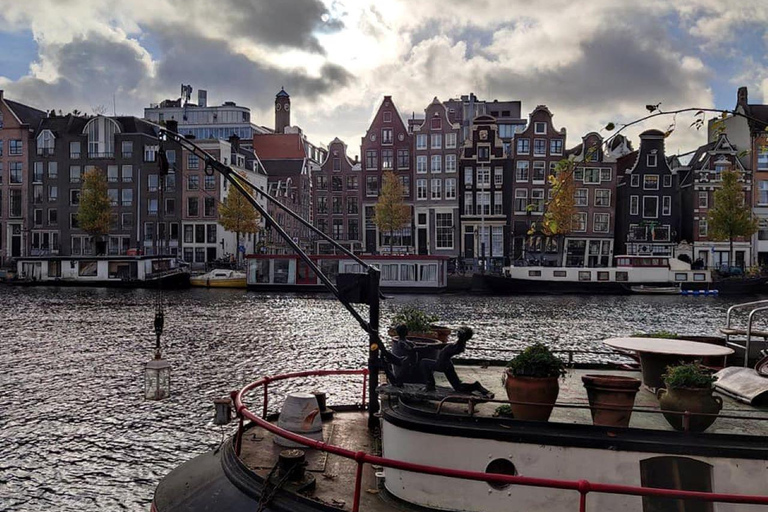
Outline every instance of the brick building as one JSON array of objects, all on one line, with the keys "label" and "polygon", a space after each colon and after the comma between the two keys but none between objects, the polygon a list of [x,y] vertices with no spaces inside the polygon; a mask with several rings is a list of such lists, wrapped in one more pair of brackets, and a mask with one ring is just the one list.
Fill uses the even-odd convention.
[{"label": "brick building", "polygon": [[393,101],[391,96],[385,96],[361,142],[362,178],[365,182],[360,184],[363,188],[362,204],[365,226],[363,242],[365,252],[376,253],[384,250],[388,251],[391,245],[396,252],[413,252],[414,242],[411,223],[391,235],[395,238],[390,245],[390,233],[380,233],[373,220],[384,173],[391,171],[401,180],[404,190],[403,197],[406,203],[412,206],[414,197],[412,184],[413,174],[411,152],[412,143],[410,135]]}]

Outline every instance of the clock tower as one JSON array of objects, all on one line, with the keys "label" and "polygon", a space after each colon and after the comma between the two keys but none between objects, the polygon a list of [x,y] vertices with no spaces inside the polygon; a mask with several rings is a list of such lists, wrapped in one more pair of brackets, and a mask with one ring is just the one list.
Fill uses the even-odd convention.
[{"label": "clock tower", "polygon": [[275,100],[275,133],[283,133],[286,127],[290,126],[290,95],[281,87],[281,91],[277,93]]}]

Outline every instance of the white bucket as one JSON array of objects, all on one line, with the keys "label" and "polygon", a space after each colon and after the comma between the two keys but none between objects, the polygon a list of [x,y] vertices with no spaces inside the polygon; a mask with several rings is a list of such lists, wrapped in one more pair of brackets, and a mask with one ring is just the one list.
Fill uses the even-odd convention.
[{"label": "white bucket", "polygon": [[[322,432],[322,423],[318,403],[316,397],[310,393],[295,392],[288,395],[283,405],[278,422],[279,427],[294,433],[319,441],[323,441]],[[305,446],[281,437],[277,436],[273,439],[277,444],[284,447],[301,448]]]}]

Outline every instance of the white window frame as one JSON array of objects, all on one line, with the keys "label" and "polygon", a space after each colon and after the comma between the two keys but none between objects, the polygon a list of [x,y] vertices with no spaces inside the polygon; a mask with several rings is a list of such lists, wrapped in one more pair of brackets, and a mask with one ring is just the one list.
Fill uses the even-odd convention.
[{"label": "white window frame", "polygon": [[672,214],[671,210],[672,206],[671,196],[663,196],[662,199],[662,216],[668,216]]},{"label": "white window frame", "polygon": [[[610,214],[606,213],[594,213],[593,218],[593,231],[597,233],[610,233]],[[598,229],[598,217],[604,217],[606,221],[605,224],[605,229],[603,230]]]},{"label": "white window frame", "polygon": [[[647,195],[649,196],[643,196],[643,207],[642,217],[645,219],[658,219],[659,215],[659,205],[658,196],[653,196]],[[646,206],[645,208],[646,201],[650,200],[652,199],[656,201],[655,215],[651,216],[647,216],[646,214]]]},{"label": "white window frame", "polygon": [[[573,231],[576,232],[586,232],[588,229],[588,224],[587,226],[588,218],[586,212],[579,212],[573,215],[575,219],[579,219],[574,222],[574,226]],[[583,229],[578,229],[582,227],[583,225]]]},{"label": "white window frame", "polygon": [[546,135],[547,131],[547,123],[545,122],[534,122],[534,134],[539,135]]},{"label": "white window frame", "polygon": [[442,200],[442,180],[439,178],[432,178],[430,186],[430,198],[433,200]]},{"label": "white window frame", "polygon": [[455,154],[445,154],[445,173],[455,173],[457,170],[457,159]]},{"label": "white window frame", "polygon": [[599,185],[601,181],[600,170],[599,168],[592,167],[584,168],[583,181],[584,184]]},{"label": "white window frame", "polygon": [[[515,200],[513,204],[514,213],[527,214],[528,196],[528,190],[524,188],[519,188],[515,190]],[[518,204],[518,200],[522,200],[520,199],[524,200],[522,205],[524,205],[522,209],[517,208]]]},{"label": "white window frame", "polygon": [[646,166],[649,167],[657,167],[658,165],[658,155],[654,153],[651,153],[647,155],[647,159]]},{"label": "white window frame", "polygon": [[457,187],[456,178],[447,178],[445,181],[445,200],[455,200],[457,197]]},{"label": "white window frame", "polygon": [[445,148],[448,149],[452,149],[457,147],[457,134],[453,132],[449,133],[445,133]]},{"label": "white window frame", "polygon": [[700,190],[698,196],[698,208],[707,208],[709,207],[708,200],[709,196],[709,192],[705,190]]},{"label": "white window frame", "polygon": [[431,173],[442,173],[442,155],[431,155],[430,162],[430,169]]},{"label": "white window frame", "polygon": [[494,184],[499,186],[503,184],[503,167],[494,167]]},{"label": "white window frame", "polygon": [[631,197],[630,195],[630,205],[629,209],[630,211],[630,215],[639,215],[639,200],[640,196],[636,195],[632,195]]},{"label": "white window frame", "polygon": [[[585,188],[577,188],[574,192],[574,206],[589,206],[589,189]],[[583,191],[583,196],[581,194]]]},{"label": "white window frame", "polygon": [[442,133],[432,133],[431,136],[430,145],[431,149],[442,149]]},{"label": "white window frame", "polygon": [[[659,190],[659,175],[652,174],[648,174],[643,176],[643,190]],[[656,185],[655,187],[649,186],[649,182],[648,178],[652,178],[655,177],[656,179]]]},{"label": "white window frame", "polygon": [[503,191],[494,191],[492,211],[493,215],[503,215]]},{"label": "white window frame", "polygon": [[427,180],[422,178],[416,180],[416,191],[417,195],[416,200],[427,200],[428,196],[427,184]]},{"label": "white window frame", "polygon": [[[520,160],[516,162],[515,173],[515,182],[521,183],[525,183],[529,182],[530,176],[530,162],[526,160]],[[519,171],[523,168],[523,164],[526,171],[525,178],[521,179]]]},{"label": "white window frame", "polygon": [[[596,189],[594,195],[594,207],[611,207],[611,189]],[[598,203],[598,197],[601,195],[605,195],[607,193],[608,204],[602,205]]]},{"label": "white window frame", "polygon": [[427,155],[417,155],[416,160],[416,174],[427,174]]},{"label": "white window frame", "polygon": [[417,134],[416,137],[416,149],[419,150],[426,150],[427,148],[427,134]]},{"label": "white window frame", "polygon": [[[546,162],[542,160],[534,160],[532,166],[530,176],[532,184],[542,184],[546,182]],[[537,180],[536,173],[537,169],[541,171],[541,178]]]},{"label": "white window frame", "polygon": [[672,187],[672,176],[671,174],[667,174],[663,176],[663,187],[666,188]]},{"label": "white window frame", "polygon": [[639,187],[640,185],[640,179],[639,181],[640,176],[637,174],[632,174],[631,177],[630,182],[630,186],[633,187]]}]

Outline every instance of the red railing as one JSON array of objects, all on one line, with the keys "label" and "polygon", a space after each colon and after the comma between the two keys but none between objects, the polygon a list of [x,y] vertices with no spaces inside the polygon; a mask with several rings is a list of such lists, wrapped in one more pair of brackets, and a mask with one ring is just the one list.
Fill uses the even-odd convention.
[{"label": "red railing", "polygon": [[[316,370],[291,373],[273,377],[265,377],[250,384],[238,391],[231,393],[239,421],[239,425],[235,440],[235,453],[240,454],[244,424],[246,418],[274,434],[305,446],[357,461],[356,476],[352,512],[359,512],[363,465],[370,464],[399,470],[467,480],[577,491],[579,495],[579,512],[586,512],[586,498],[589,493],[600,493],[639,496],[649,496],[674,499],[691,499],[710,502],[768,505],[768,496],[745,495],[676,490],[590,482],[586,480],[562,480],[498,474],[453,469],[412,463],[373,455],[360,451],[353,451],[302,436],[283,429],[267,420],[268,398],[269,383],[301,377],[339,375],[363,375],[362,407],[365,408],[368,369],[357,370]],[[247,393],[260,386],[264,386],[264,400],[262,417],[257,416],[244,405],[243,398]]]}]

